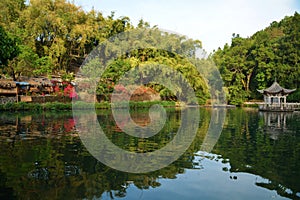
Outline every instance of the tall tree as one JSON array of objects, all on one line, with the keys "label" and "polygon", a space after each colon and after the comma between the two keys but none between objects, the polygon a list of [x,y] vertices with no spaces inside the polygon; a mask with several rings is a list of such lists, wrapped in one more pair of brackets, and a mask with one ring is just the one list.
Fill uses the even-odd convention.
[{"label": "tall tree", "polygon": [[0,67],[2,67],[2,68],[7,65],[8,61],[16,57],[19,53],[19,49],[17,45],[16,39],[13,38],[9,36],[7,32],[4,30],[2,26],[0,26]]}]

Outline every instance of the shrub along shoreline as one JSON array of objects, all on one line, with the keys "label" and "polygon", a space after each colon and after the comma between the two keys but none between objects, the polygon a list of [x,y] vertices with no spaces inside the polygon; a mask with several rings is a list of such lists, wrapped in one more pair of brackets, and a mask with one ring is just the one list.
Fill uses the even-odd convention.
[{"label": "shrub along shoreline", "polygon": [[[56,102],[38,103],[30,103],[22,102],[12,103],[0,104],[0,111],[53,111],[66,110],[70,110],[74,109],[73,106],[78,109],[83,110],[95,108],[96,109],[110,109],[111,107],[111,103],[109,102],[103,102],[92,104],[94,103],[88,103],[80,101],[78,101],[73,104],[71,103],[73,102],[67,103]],[[164,107],[177,107],[176,102],[172,101],[157,101],[137,102],[131,101],[129,104],[130,108],[149,108],[153,105],[158,104]],[[118,108],[122,108],[126,107],[124,102],[121,102],[114,105]]]}]

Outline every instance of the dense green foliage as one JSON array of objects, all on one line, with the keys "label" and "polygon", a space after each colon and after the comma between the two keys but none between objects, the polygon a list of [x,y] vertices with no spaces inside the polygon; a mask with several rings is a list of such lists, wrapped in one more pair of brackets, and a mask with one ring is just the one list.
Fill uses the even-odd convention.
[{"label": "dense green foliage", "polygon": [[[158,77],[157,71],[154,70],[156,66],[163,66],[170,67],[174,70],[179,71],[188,82],[193,89],[198,100],[197,103],[201,104],[205,104],[207,99],[209,98],[207,86],[203,78],[194,65],[186,59],[176,54],[171,53],[166,51],[153,49],[142,49],[144,50],[135,51],[131,52],[130,58],[120,58],[110,63],[107,69],[103,74],[101,82],[98,86],[96,91],[98,95],[105,94],[110,94],[114,89],[114,85],[117,85],[119,79],[129,70],[135,67],[139,66],[143,69],[142,73],[136,75],[136,77],[128,78],[128,82],[133,80],[132,84],[136,84],[146,78],[150,79],[154,76]],[[152,88],[159,93],[162,99],[167,100],[177,100],[176,94],[179,97],[182,92],[183,88],[178,88],[173,91],[154,82],[151,82],[145,85]],[[170,71],[167,71],[162,73],[164,77],[169,77],[169,79],[165,79],[160,82],[175,81],[175,74]],[[183,80],[183,82],[176,83],[181,86],[185,85]],[[191,46],[190,49],[194,48],[194,46]],[[162,39],[170,39],[166,37]],[[157,29],[152,31],[158,31]]]},{"label": "dense green foliage", "polygon": [[274,22],[268,27],[256,33],[248,38],[243,38],[238,34],[233,34],[232,42],[230,46],[226,44],[223,49],[219,49],[214,53],[213,58],[216,64],[218,65],[229,94],[228,97],[229,102],[233,104],[240,104],[245,100],[261,98],[261,95],[258,94],[257,89],[262,89],[270,86],[276,79],[283,87],[290,88],[298,88],[297,92],[291,96],[290,100],[299,101],[300,93],[299,87],[300,85],[300,79],[298,78],[300,75],[300,35],[300,15],[296,12],[294,16],[286,17],[279,22]]},{"label": "dense green foliage", "polygon": [[7,68],[11,69],[7,73],[14,78],[19,75],[27,75],[29,70],[34,75],[69,72],[74,71],[74,68],[79,67],[86,56],[99,42],[117,33],[122,32],[131,27],[128,17],[114,19],[113,13],[105,19],[101,13],[93,10],[89,12],[85,12],[79,7],[64,0],[31,0],[29,4],[25,4],[25,0],[4,0],[0,2],[1,12],[0,25],[8,32],[19,40],[21,54],[15,58],[13,62],[8,64]]},{"label": "dense green foliage", "polygon": [[7,65],[8,61],[14,58],[18,55],[19,51],[18,47],[15,40],[9,36],[3,28],[4,27],[0,26],[0,64],[0,68],[6,65]]},{"label": "dense green foliage", "polygon": [[[128,70],[142,64],[147,65],[156,63],[170,66],[174,69],[182,73],[195,91],[200,103],[203,104],[209,96],[206,84],[204,80],[197,71],[193,65],[176,54],[189,57],[195,57],[196,49],[201,47],[201,42],[197,40],[192,40],[179,35],[163,33],[155,27],[151,28],[149,24],[141,20],[136,28],[132,26],[128,17],[114,18],[113,11],[110,16],[104,17],[101,13],[94,10],[86,12],[79,7],[69,1],[63,0],[31,0],[28,5],[22,0],[5,0],[0,2],[0,6],[8,9],[2,9],[1,14],[0,24],[8,32],[18,39],[19,43],[16,47],[20,50],[19,54],[12,55],[5,60],[11,60],[5,64],[2,73],[11,76],[15,81],[19,76],[46,75],[57,74],[64,75],[72,72],[76,72],[91,51],[97,46],[108,39],[118,34],[128,30],[141,29],[147,29],[152,31],[154,37],[149,37],[150,43],[159,43],[165,50],[155,49],[134,49],[125,55],[121,55],[115,59],[99,84],[97,90],[97,95],[109,95],[112,91],[111,84],[116,84],[117,80]],[[160,93],[163,99],[174,99],[174,94],[166,88],[160,86],[148,85]],[[141,46],[146,45],[140,41],[135,41]],[[105,51],[104,56],[109,57],[109,52]]]},{"label": "dense green foliage", "polygon": [[[192,40],[173,34],[163,33],[156,28],[141,20],[137,27],[133,27],[128,17],[115,18],[113,11],[110,16],[104,17],[101,12],[93,10],[87,12],[69,1],[63,0],[32,0],[28,2],[24,0],[1,0],[0,5],[1,9],[0,28],[1,73],[16,80],[21,75],[30,76],[59,74],[63,76],[76,72],[91,51],[98,45],[120,33],[130,30],[145,29],[149,30],[153,34],[148,38],[149,43],[159,43],[162,49],[144,48],[136,48],[124,55],[119,56],[110,62],[107,70],[96,88],[97,95],[109,96],[120,77],[127,71],[137,66],[147,66],[155,64],[167,65],[183,74],[194,90],[200,104],[206,103],[209,96],[209,89],[205,83],[221,85],[218,81],[214,84],[208,76],[214,74],[210,72],[211,60],[188,60],[181,57],[188,57],[195,58],[197,49],[201,48],[201,42],[197,40]],[[289,96],[289,100],[298,101],[300,97],[299,82],[300,69],[299,65],[300,33],[300,15],[296,12],[294,16],[286,17],[281,22],[274,22],[268,27],[247,38],[242,37],[238,34],[233,34],[231,45],[226,44],[222,49],[220,48],[212,54],[211,58],[219,68],[225,84],[225,89],[229,103],[238,105],[247,100],[263,98],[256,90],[270,86],[275,79],[284,87],[299,89],[294,94]],[[175,100],[176,93],[181,91],[173,91],[155,84],[146,85],[157,91],[164,100]],[[197,62],[207,68],[206,74],[201,74],[196,70]],[[137,41],[132,46],[143,46],[143,41]],[[103,56],[109,56],[105,50]]]}]

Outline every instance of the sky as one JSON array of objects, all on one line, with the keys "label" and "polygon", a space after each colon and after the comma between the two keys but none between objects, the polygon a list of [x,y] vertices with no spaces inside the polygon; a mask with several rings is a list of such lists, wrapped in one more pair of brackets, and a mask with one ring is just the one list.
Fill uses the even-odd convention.
[{"label": "sky", "polygon": [[157,25],[159,28],[180,34],[185,35],[189,38],[202,40],[203,48],[206,52],[210,53],[220,47],[222,48],[226,43],[231,44],[232,33],[240,34],[241,37],[248,37],[256,32],[265,28],[270,25],[273,21],[279,21],[285,17],[293,15],[296,11],[300,14],[300,0],[73,0],[75,4],[80,6],[87,11],[93,8],[98,11],[102,12],[104,16],[109,16],[113,10],[116,18],[124,16],[128,16],[135,27],[141,18],[152,26]]}]

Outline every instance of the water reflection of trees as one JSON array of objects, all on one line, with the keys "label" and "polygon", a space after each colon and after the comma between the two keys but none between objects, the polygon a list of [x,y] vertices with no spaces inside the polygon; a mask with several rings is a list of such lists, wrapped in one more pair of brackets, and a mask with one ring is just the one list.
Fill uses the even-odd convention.
[{"label": "water reflection of trees", "polygon": [[[201,141],[205,136],[205,129],[207,129],[209,122],[209,112],[204,110],[202,114],[200,125],[201,130],[198,134],[198,139],[194,141],[189,150],[176,161],[167,167],[157,171],[143,174],[132,174],[118,171],[105,166],[90,155],[82,144],[73,127],[67,132],[65,125],[72,119],[72,113],[45,113],[37,115],[33,114],[5,114],[0,115],[1,120],[0,127],[0,152],[0,157],[1,161],[0,166],[0,179],[5,181],[5,187],[1,185],[2,191],[0,195],[11,192],[13,196],[26,199],[60,199],[99,198],[104,195],[108,195],[112,198],[126,196],[126,192],[129,185],[133,185],[142,190],[159,187],[161,178],[175,179],[178,174],[184,173],[185,169],[190,169],[196,167],[193,162],[194,158],[194,152],[200,149],[201,145]],[[174,110],[170,110],[171,114],[168,117],[168,121],[165,127],[165,131],[147,141],[145,140],[135,140],[118,131],[115,126],[110,114],[105,111],[101,111],[98,116],[99,120],[106,129],[107,137],[120,146],[127,144],[128,150],[137,151],[138,149],[133,148],[136,144],[143,147],[144,150],[151,151],[154,147],[160,147],[164,145],[173,137],[171,133],[176,132],[180,122],[180,113]],[[146,122],[148,115],[144,114],[139,115],[132,113],[133,120],[138,119],[137,123],[141,122],[144,118]]]},{"label": "water reflection of trees", "polygon": [[300,190],[299,179],[300,181],[300,175],[299,171],[300,167],[300,149],[298,148],[300,143],[299,131],[300,127],[299,120],[299,114],[279,114],[279,119],[274,116],[275,113],[270,113],[261,114],[252,109],[246,110],[242,109],[238,110],[229,110],[225,125],[221,136],[213,152],[220,155],[229,160],[231,167],[230,172],[246,172],[266,178],[269,181],[265,183],[256,183],[256,185],[272,190],[276,190],[279,195],[294,199],[298,199],[297,194]]},{"label": "water reflection of trees", "polygon": [[62,113],[58,114],[53,112],[46,112],[44,113],[40,113],[36,114],[32,113],[1,113],[0,116],[0,137],[8,137],[12,140],[23,139],[34,139],[38,137],[47,137],[45,136],[51,137],[58,134],[63,134],[70,133],[74,131],[76,119],[73,118],[71,112]]},{"label": "water reflection of trees", "polygon": [[[118,171],[105,166],[90,155],[82,144],[73,126],[68,133],[65,124],[69,123],[73,113],[14,114],[0,114],[0,199],[19,197],[23,199],[80,199],[85,198],[89,199],[107,196],[113,198],[126,196],[128,186],[133,185],[142,190],[161,186],[160,179],[164,178],[173,179],[187,169],[198,168],[200,163],[194,163],[194,154],[200,150],[210,122],[210,110],[201,110],[201,119],[197,136],[187,151],[174,163],[160,170],[144,174],[132,174]],[[230,162],[230,172],[234,172],[237,177],[239,172],[246,172],[260,176],[269,181],[265,182],[257,182],[256,185],[272,190],[276,190],[279,195],[293,199],[297,199],[296,192],[300,191],[299,181],[300,158],[299,115],[295,114],[286,118],[286,127],[290,132],[281,132],[275,141],[272,135],[272,130],[268,128],[264,117],[255,110],[228,109],[224,129],[212,153],[222,156],[224,162]],[[119,146],[128,145],[122,148],[133,151],[138,151],[135,145],[140,145],[146,150],[152,151],[154,146],[161,147],[172,138],[171,132],[176,132],[179,125],[180,113],[170,109],[168,117],[168,122],[165,127],[166,133],[162,133],[148,140],[136,140],[120,132],[113,121],[109,112],[103,111],[98,112],[98,119],[106,129],[107,137]],[[138,119],[137,123],[148,120],[146,113],[140,115],[132,114],[133,119]]]}]

